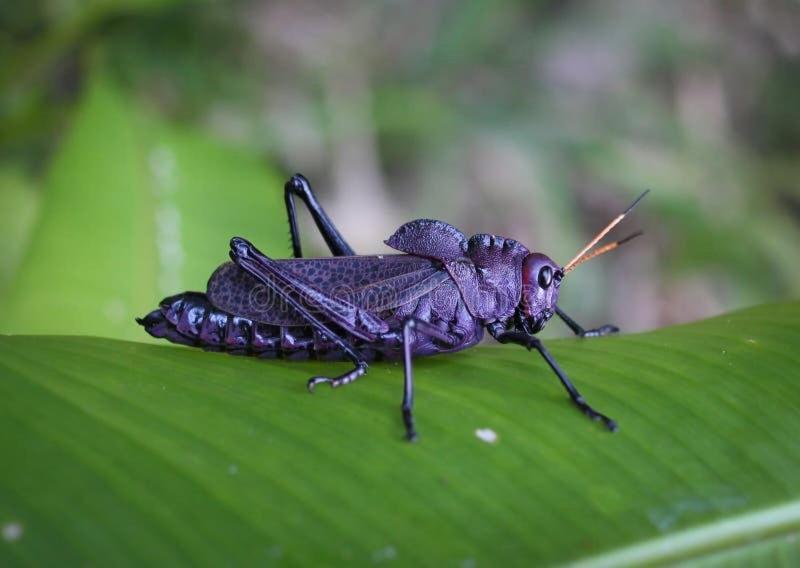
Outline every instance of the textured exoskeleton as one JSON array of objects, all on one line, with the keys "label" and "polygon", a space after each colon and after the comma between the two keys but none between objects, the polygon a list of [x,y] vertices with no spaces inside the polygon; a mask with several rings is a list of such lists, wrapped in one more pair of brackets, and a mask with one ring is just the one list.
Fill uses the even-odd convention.
[{"label": "textured exoskeleton", "polygon": [[[314,377],[308,381],[310,391],[321,382],[336,387],[351,382],[366,372],[369,360],[402,356],[405,366],[402,412],[408,440],[417,438],[412,412],[413,396],[412,357],[457,351],[478,344],[486,330],[498,341],[537,349],[558,376],[574,403],[588,416],[602,421],[613,431],[617,424],[588,405],[535,335],[557,313],[576,334],[583,336],[596,336],[618,331],[613,325],[586,331],[557,307],[558,293],[565,274],[577,265],[628,240],[619,241],[592,253],[588,250],[626,214],[622,214],[566,266],[561,267],[544,254],[532,252],[515,240],[482,233],[467,239],[458,229],[442,221],[422,219],[403,224],[385,243],[401,254],[356,256],[320,206],[307,180],[298,173],[285,184],[285,196],[295,258],[277,260],[267,257],[246,240],[235,236],[230,243],[231,262],[223,263],[210,277],[206,292],[185,292],[162,300],[160,307],[139,320],[149,334],[182,344],[262,357],[350,359],[355,368],[337,377]],[[295,213],[294,196],[304,200],[334,257],[303,259]]]}]

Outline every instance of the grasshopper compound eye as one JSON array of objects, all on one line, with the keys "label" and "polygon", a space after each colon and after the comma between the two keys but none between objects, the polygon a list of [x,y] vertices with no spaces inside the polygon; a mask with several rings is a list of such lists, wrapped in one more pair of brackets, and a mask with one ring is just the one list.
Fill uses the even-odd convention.
[{"label": "grasshopper compound eye", "polygon": [[532,253],[527,255],[522,266],[522,274],[523,286],[528,289],[539,287],[545,290],[551,286],[557,266],[550,258],[543,254],[539,253]]},{"label": "grasshopper compound eye", "polygon": [[542,288],[547,289],[551,284],[553,276],[553,269],[549,266],[545,266],[540,269],[538,276],[538,283]]}]

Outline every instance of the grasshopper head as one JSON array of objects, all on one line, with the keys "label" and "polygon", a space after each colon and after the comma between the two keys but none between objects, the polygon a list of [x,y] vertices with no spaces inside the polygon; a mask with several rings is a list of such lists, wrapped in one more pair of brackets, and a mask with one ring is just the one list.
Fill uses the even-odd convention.
[{"label": "grasshopper head", "polygon": [[522,294],[520,303],[516,311],[516,325],[527,333],[536,333],[542,329],[555,312],[561,283],[565,275],[581,264],[615,249],[643,233],[638,231],[621,240],[593,249],[597,243],[625,218],[650,190],[646,190],[622,213],[616,217],[605,227],[567,263],[562,268],[542,253],[530,253],[525,257],[522,267]]},{"label": "grasshopper head", "polygon": [[523,262],[522,267],[522,294],[520,303],[517,309],[517,319],[520,326],[525,332],[533,334],[539,332],[554,314],[561,282],[564,275],[562,269],[555,262],[545,255],[540,253],[529,253]]}]

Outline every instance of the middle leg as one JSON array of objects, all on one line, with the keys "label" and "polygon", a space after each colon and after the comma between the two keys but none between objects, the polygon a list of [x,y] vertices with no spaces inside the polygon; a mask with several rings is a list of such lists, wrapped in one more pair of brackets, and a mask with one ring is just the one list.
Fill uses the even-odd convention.
[{"label": "middle leg", "polygon": [[406,440],[415,441],[418,437],[415,427],[413,413],[413,399],[414,395],[413,382],[412,354],[414,337],[414,333],[422,333],[436,340],[449,347],[455,344],[456,338],[426,321],[411,316],[404,322],[403,329],[404,388],[401,410],[406,432]]}]

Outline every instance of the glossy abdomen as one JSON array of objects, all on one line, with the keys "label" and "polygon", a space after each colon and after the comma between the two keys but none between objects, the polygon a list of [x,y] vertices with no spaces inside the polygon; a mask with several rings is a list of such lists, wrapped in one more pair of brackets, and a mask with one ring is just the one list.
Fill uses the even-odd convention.
[{"label": "glossy abdomen", "polygon": [[[222,311],[213,306],[205,294],[197,292],[185,292],[163,299],[159,308],[136,320],[151,336],[166,339],[173,343],[197,347],[212,351],[225,351],[233,354],[250,355],[265,358],[282,357],[292,359],[316,358],[326,360],[343,360],[343,352],[325,336],[315,331],[309,326],[278,326],[256,321]],[[381,354],[362,342],[357,342],[354,346],[369,360]]]}]

